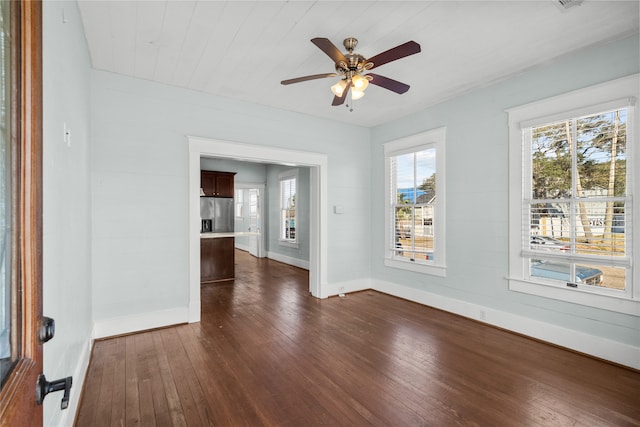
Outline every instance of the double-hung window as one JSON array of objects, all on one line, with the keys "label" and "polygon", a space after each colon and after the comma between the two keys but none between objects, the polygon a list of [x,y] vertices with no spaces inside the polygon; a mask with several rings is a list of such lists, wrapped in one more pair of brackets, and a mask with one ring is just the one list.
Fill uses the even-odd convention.
[{"label": "double-hung window", "polygon": [[445,128],[439,128],[384,144],[385,162],[385,200],[386,204],[385,227],[386,231],[385,246],[385,265],[440,276],[445,276],[445,248],[444,229],[445,188],[444,157]]},{"label": "double-hung window", "polygon": [[510,289],[627,313],[637,313],[640,306],[639,270],[632,262],[632,253],[638,253],[639,237],[633,226],[639,224],[637,203],[639,161],[635,126],[637,119],[635,101],[638,94],[638,79],[636,75],[509,110],[510,132]]},{"label": "double-hung window", "polygon": [[280,243],[289,246],[297,246],[296,229],[296,201],[298,173],[297,169],[285,172],[279,175],[280,187],[280,234],[279,239]]}]

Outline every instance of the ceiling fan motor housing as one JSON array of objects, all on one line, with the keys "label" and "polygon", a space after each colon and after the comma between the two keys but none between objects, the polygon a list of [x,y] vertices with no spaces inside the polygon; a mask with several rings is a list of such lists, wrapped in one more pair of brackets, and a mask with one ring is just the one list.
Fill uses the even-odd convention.
[{"label": "ceiling fan motor housing", "polygon": [[338,73],[345,76],[347,79],[351,79],[354,75],[358,74],[364,70],[369,68],[366,67],[366,58],[359,54],[353,52],[358,43],[358,39],[351,37],[344,39],[343,44],[348,53],[344,54],[344,56],[348,63],[341,61],[335,64],[335,68]]}]

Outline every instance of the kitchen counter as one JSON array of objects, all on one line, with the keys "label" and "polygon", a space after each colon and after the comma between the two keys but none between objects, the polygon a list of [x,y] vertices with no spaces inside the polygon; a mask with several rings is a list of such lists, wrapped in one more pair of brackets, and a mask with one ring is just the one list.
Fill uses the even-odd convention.
[{"label": "kitchen counter", "polygon": [[260,233],[250,232],[225,232],[215,233],[211,232],[209,233],[200,233],[200,238],[203,239],[220,238],[235,237],[252,236],[256,236]]}]

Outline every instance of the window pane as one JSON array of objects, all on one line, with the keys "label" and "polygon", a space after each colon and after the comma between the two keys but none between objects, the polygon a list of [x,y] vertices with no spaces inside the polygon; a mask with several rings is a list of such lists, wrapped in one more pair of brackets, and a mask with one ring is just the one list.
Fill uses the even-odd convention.
[{"label": "window pane", "polygon": [[414,222],[413,217],[413,208],[410,206],[396,206],[395,211],[395,232],[396,236],[395,247],[396,253],[406,258],[414,259],[414,233],[413,226]]},{"label": "window pane", "polygon": [[436,187],[436,148],[425,150],[416,153],[416,176],[415,180],[418,187],[416,202],[417,204],[424,203],[428,203],[435,197]]},{"label": "window pane", "polygon": [[529,237],[525,236],[525,241],[529,241],[529,249],[537,250],[570,252],[571,233],[570,212],[570,203],[564,203],[533,203],[530,207],[530,218]]},{"label": "window pane", "polygon": [[571,284],[597,286],[602,286],[604,282],[604,272],[598,267],[579,264],[566,263],[557,261],[543,260],[530,260],[530,272],[531,276],[537,277],[548,280],[553,280]]},{"label": "window pane", "polygon": [[[575,217],[576,229],[576,253],[583,254],[593,254],[611,256],[621,256],[625,255],[625,235],[624,230],[625,206],[624,202],[612,202],[598,201],[596,202],[581,202],[577,203],[578,207]],[[616,226],[614,228],[614,219]]]},{"label": "window pane", "polygon": [[605,266],[598,266],[597,268],[603,271],[603,280],[600,286],[610,289],[625,290],[626,277],[627,269],[625,268]]},{"label": "window pane", "polygon": [[394,182],[395,184],[394,192],[396,196],[396,200],[398,204],[409,203],[415,203],[415,196],[414,192],[415,188],[414,169],[414,153],[410,153],[404,155],[396,156],[392,161],[392,167],[395,178]]},{"label": "window pane", "polygon": [[433,206],[418,206],[415,210],[415,214],[414,227],[415,233],[416,251],[421,254],[418,258],[427,259],[432,259],[432,256],[428,258],[427,254],[429,253],[433,254],[434,247],[433,222]]},{"label": "window pane", "polygon": [[550,199],[571,197],[571,149],[570,144],[572,123],[570,121],[542,126],[532,129],[532,142],[531,146],[532,164],[532,199]]},{"label": "window pane", "polygon": [[578,195],[583,198],[625,196],[626,188],[626,131],[627,113],[626,109],[623,109],[577,119],[577,137]]}]

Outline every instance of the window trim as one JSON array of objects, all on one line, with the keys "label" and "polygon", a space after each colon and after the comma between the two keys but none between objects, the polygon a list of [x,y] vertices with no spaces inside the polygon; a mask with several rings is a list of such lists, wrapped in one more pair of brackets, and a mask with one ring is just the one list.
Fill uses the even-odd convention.
[{"label": "window trim", "polygon": [[292,240],[287,240],[282,238],[282,234],[283,234],[281,218],[282,206],[282,181],[291,179],[295,179],[296,189],[296,194],[297,196],[299,185],[299,171],[297,168],[282,172],[278,175],[279,193],[279,201],[278,203],[279,207],[278,220],[279,224],[278,235],[278,241],[279,245],[294,248],[299,248],[298,233],[297,226],[298,228],[298,212],[297,205],[295,210],[296,214],[296,229],[295,238]]},{"label": "window trim", "polygon": [[[531,103],[507,109],[509,130],[509,290],[622,313],[637,315],[640,309],[640,266],[632,266],[628,284],[631,288],[630,297],[597,293],[575,288],[564,288],[527,278],[525,260],[522,255],[522,222],[524,206],[523,202],[524,162],[522,138],[522,129],[558,119],[592,111],[597,108],[618,105],[622,99],[629,105],[629,121],[627,125],[627,155],[633,166],[629,168],[628,187],[630,196],[631,224],[637,228],[640,223],[640,209],[633,209],[633,200],[640,198],[640,174],[637,170],[640,165],[640,150],[637,149],[638,137],[636,130],[638,123],[638,109],[635,105],[640,91],[639,79],[640,73],[628,76]],[[630,229],[631,240],[629,258],[640,253],[640,237],[638,232]]]},{"label": "window trim", "polygon": [[[445,180],[446,175],[445,166],[445,149],[446,127],[440,127],[388,142],[383,144],[384,156],[384,176],[385,182],[384,191],[385,215],[384,266],[391,267],[441,277],[446,277],[446,220],[445,209],[446,205]],[[392,236],[395,231],[390,208],[393,203],[391,185],[390,157],[420,151],[429,148],[436,148],[436,193],[437,197],[434,212],[436,231],[434,235],[434,260],[428,264],[417,263],[394,258],[390,249],[392,245]]]}]

